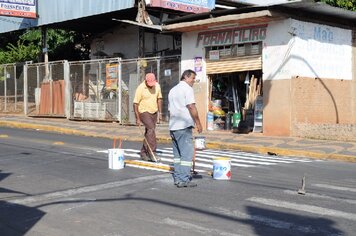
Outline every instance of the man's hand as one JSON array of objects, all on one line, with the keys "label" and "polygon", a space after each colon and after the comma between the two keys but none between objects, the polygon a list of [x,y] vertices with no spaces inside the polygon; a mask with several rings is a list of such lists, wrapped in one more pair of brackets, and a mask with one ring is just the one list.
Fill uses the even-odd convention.
[{"label": "man's hand", "polygon": [[202,133],[202,127],[200,123],[198,123],[197,122],[196,127],[198,133]]},{"label": "man's hand", "polygon": [[160,124],[162,122],[163,118],[162,119],[162,114],[160,111],[157,117],[157,123]]},{"label": "man's hand", "polygon": [[136,119],[136,125],[139,126],[141,125],[141,123],[140,119]]}]

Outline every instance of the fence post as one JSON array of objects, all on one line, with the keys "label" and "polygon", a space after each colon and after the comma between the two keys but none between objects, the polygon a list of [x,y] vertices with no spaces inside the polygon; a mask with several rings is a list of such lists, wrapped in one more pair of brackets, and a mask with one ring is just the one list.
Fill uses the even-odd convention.
[{"label": "fence post", "polygon": [[7,66],[5,66],[4,73],[4,110],[6,113],[7,109],[7,76],[8,78],[7,73]]},{"label": "fence post", "polygon": [[159,84],[160,81],[160,60],[161,62],[160,58],[158,59],[157,60],[157,80]]},{"label": "fence post", "polygon": [[69,61],[65,60],[63,66],[64,66],[63,70],[64,75],[65,93],[65,102],[64,100],[65,105],[64,109],[66,118],[69,119],[71,116],[71,111],[72,99],[73,99],[71,91],[70,71],[70,67],[68,62]]},{"label": "fence post", "polygon": [[15,89],[14,93],[15,97],[15,107],[14,109],[16,113],[17,111],[17,76],[16,69],[16,65],[13,66],[14,74],[14,85]]},{"label": "fence post", "polygon": [[118,72],[118,117],[119,123],[122,124],[122,67],[121,58],[119,58],[119,62],[118,67],[119,65]]},{"label": "fence post", "polygon": [[24,79],[24,83],[23,87],[24,91],[23,90],[24,107],[24,114],[27,115],[28,115],[28,67],[26,63],[23,67]]}]

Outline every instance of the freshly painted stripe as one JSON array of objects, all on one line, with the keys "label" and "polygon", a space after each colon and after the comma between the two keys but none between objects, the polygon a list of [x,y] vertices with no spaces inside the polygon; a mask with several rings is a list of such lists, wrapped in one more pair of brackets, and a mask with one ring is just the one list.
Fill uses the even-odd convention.
[{"label": "freshly painted stripe", "polygon": [[17,204],[27,204],[60,198],[70,197],[74,195],[86,193],[99,191],[107,189],[115,188],[123,186],[141,183],[167,177],[167,174],[163,174],[161,175],[145,176],[136,178],[113,182],[95,185],[87,186],[71,189],[38,195],[27,197],[17,199],[9,200],[6,202]]},{"label": "freshly painted stripe", "polygon": [[353,221],[356,221],[356,214],[325,208],[320,207],[312,205],[301,204],[297,203],[278,200],[273,199],[254,197],[253,197],[246,199],[249,201],[266,205],[276,207],[294,210],[299,211],[306,212],[319,215],[341,218]]},{"label": "freshly painted stripe", "polygon": [[[268,163],[261,161],[254,161],[244,160],[236,159],[232,159],[232,162],[243,163],[255,164],[264,165],[275,165],[275,163]],[[207,158],[212,159],[219,157],[221,157],[221,155],[217,155],[213,156],[215,155],[202,154],[198,154],[195,156],[199,157],[203,157]],[[170,152],[165,150],[160,150],[158,151],[168,152]]]},{"label": "freshly painted stripe", "polygon": [[187,222],[179,220],[175,220],[170,218],[165,218],[164,220],[163,218],[163,223],[168,225],[183,229],[184,229],[193,234],[195,234],[193,232],[199,233],[202,234],[214,235],[231,236],[241,236],[238,234],[222,231],[217,229],[213,229],[205,227],[206,226],[201,226],[194,224],[190,223],[192,222]]},{"label": "freshly painted stripe", "polygon": [[5,134],[1,134],[0,137],[1,138],[8,138],[9,136]]},{"label": "freshly painted stripe", "polygon": [[343,191],[356,192],[356,188],[351,188],[347,187],[337,186],[326,184],[312,184],[313,186],[323,188],[336,190]]},{"label": "freshly painted stripe", "polygon": [[[338,202],[344,202],[352,204],[356,204],[356,200],[347,199],[341,198],[329,197],[331,196],[317,194],[308,192],[304,197],[308,198],[308,197],[321,199],[337,201]],[[286,194],[291,195],[298,195],[297,191],[287,190],[282,191]]]}]

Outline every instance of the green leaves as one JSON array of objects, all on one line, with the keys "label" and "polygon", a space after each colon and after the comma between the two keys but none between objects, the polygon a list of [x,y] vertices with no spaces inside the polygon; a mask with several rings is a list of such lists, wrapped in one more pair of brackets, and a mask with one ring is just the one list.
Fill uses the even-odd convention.
[{"label": "green leaves", "polygon": [[353,11],[356,11],[356,0],[319,0],[316,2],[323,2],[332,6],[333,6],[337,7],[342,8]]}]

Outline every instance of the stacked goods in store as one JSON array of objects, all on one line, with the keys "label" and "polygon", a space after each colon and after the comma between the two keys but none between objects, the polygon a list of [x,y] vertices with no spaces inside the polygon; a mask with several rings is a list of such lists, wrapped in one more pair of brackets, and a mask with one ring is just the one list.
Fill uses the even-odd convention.
[{"label": "stacked goods in store", "polygon": [[[213,100],[209,105],[209,111],[210,115],[213,114],[214,118],[213,125],[213,129],[215,130],[224,129],[225,121],[224,122],[225,113],[222,109],[221,104],[221,100]],[[209,128],[211,128],[210,126]],[[208,125],[209,127],[209,124]]]}]

